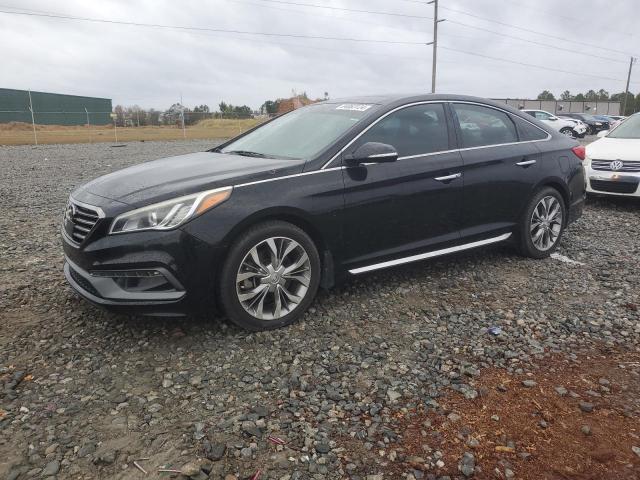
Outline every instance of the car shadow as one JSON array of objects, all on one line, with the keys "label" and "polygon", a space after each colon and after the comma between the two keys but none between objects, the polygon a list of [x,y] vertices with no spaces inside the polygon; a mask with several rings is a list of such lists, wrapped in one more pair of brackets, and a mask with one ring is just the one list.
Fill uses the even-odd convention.
[{"label": "car shadow", "polygon": [[596,206],[600,207],[632,212],[637,213],[640,206],[640,198],[634,197],[613,196],[603,195],[595,195],[589,194],[587,198],[587,206]]}]

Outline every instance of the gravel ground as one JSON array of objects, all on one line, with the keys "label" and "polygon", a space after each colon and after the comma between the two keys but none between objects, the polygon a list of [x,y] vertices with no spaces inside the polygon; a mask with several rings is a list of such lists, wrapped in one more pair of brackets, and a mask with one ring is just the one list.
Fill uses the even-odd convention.
[{"label": "gravel ground", "polygon": [[[538,261],[518,257],[507,247],[497,247],[360,277],[329,293],[321,293],[304,320],[290,327],[266,333],[248,334],[220,320],[205,318],[170,319],[132,318],[106,313],[79,299],[64,282],[58,225],[69,191],[94,177],[128,165],[160,157],[202,150],[211,142],[145,142],[114,149],[106,144],[0,148],[0,478],[159,478],[157,468],[181,469],[193,479],[253,478],[268,479],[340,479],[434,478],[447,468],[436,451],[425,459],[428,474],[407,468],[398,476],[384,472],[397,471],[395,463],[407,461],[393,446],[402,442],[403,431],[394,431],[394,416],[427,406],[438,412],[438,398],[451,387],[470,399],[480,394],[473,384],[484,368],[497,367],[525,376],[539,360],[554,354],[574,356],[604,346],[640,351],[640,202],[623,199],[591,199],[581,220],[566,232],[557,258]],[[473,474],[473,459],[464,454],[458,476]],[[630,417],[638,425],[638,404],[631,407]],[[275,445],[268,436],[281,438],[287,445]]]}]

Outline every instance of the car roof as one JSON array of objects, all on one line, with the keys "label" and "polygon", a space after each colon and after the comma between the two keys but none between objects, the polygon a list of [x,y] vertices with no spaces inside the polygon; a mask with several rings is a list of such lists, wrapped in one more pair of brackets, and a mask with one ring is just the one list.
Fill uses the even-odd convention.
[{"label": "car roof", "polygon": [[339,103],[356,103],[375,104],[383,106],[389,106],[399,104],[427,101],[459,101],[478,102],[496,106],[503,108],[506,107],[512,108],[503,102],[498,102],[485,98],[466,95],[417,93],[419,94],[397,94],[375,95],[346,97],[327,100],[324,103],[334,104]]}]

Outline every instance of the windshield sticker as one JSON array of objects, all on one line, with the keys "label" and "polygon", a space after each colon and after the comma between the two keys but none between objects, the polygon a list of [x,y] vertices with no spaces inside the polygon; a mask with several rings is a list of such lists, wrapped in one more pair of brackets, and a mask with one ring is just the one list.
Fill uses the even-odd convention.
[{"label": "windshield sticker", "polygon": [[339,106],[335,109],[340,110],[358,111],[363,112],[369,109],[373,105],[361,104],[343,104]]}]

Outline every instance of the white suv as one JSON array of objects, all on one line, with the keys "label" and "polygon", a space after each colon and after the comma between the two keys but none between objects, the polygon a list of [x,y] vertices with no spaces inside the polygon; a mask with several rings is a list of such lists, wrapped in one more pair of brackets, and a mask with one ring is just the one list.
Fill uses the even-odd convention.
[{"label": "white suv", "polygon": [[587,193],[640,197],[640,112],[629,117],[612,130],[608,131],[603,131],[598,134],[600,138],[586,147],[586,156],[584,165],[587,182]]},{"label": "white suv", "polygon": [[560,118],[548,112],[540,110],[534,110],[524,109],[523,111],[553,128],[563,134],[573,138],[578,137],[583,137],[586,132],[586,126]]}]

